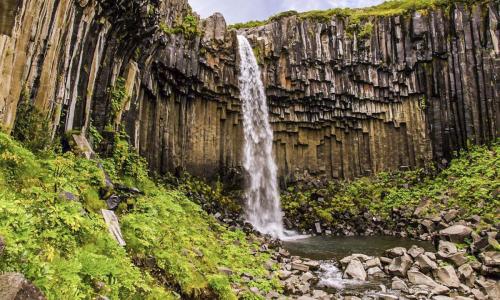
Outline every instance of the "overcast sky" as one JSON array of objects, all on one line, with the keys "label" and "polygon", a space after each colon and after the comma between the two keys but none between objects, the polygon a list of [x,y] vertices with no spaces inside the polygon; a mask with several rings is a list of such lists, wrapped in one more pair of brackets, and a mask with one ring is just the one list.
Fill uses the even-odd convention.
[{"label": "overcast sky", "polygon": [[320,9],[325,9],[339,7],[365,7],[385,2],[382,0],[188,0],[195,11],[204,18],[209,16],[216,12],[221,12],[225,17],[228,24],[250,21],[251,20],[263,20],[277,13],[290,10],[305,11]]}]

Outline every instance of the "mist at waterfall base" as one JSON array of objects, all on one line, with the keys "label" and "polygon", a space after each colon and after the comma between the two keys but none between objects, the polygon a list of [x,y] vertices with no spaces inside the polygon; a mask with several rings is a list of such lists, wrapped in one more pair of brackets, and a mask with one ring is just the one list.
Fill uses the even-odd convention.
[{"label": "mist at waterfall base", "polygon": [[249,41],[243,36],[238,36],[240,61],[240,74],[239,79],[240,95],[242,102],[243,123],[244,131],[244,145],[243,166],[249,178],[245,192],[246,204],[246,219],[258,231],[264,234],[268,234],[275,238],[284,239],[293,237],[296,233],[284,230],[283,221],[283,213],[281,209],[277,176],[277,167],[273,157],[273,132],[270,124],[265,92],[261,77],[261,73]]}]

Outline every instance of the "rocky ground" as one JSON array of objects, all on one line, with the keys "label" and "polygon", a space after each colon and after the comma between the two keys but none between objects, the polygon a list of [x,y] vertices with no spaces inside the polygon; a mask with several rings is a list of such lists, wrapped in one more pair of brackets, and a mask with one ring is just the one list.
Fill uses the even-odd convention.
[{"label": "rocky ground", "polygon": [[[318,261],[292,256],[282,247],[277,247],[273,257],[280,267],[278,274],[284,288],[285,297],[273,292],[261,295],[269,299],[359,299],[434,299],[438,300],[453,299],[465,300],[470,299],[500,299],[500,256],[498,240],[498,227],[480,228],[473,223],[459,220],[440,230],[432,231],[428,235],[433,237],[437,247],[436,251],[430,252],[416,246],[409,248],[398,247],[386,250],[384,256],[377,257],[360,254],[353,254],[338,261]],[[453,211],[443,212],[444,219],[450,219]],[[439,225],[444,220],[436,221]]]}]

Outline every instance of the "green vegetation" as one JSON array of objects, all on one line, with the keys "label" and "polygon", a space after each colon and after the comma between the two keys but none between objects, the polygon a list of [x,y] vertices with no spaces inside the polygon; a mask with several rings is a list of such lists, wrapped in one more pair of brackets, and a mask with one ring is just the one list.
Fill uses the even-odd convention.
[{"label": "green vegetation", "polygon": [[31,101],[29,93],[26,89],[22,91],[20,103],[19,102],[14,128],[12,134],[16,139],[24,143],[25,147],[34,152],[39,154],[48,151],[50,151],[51,137],[50,133],[51,131],[49,118],[36,107]]},{"label": "green vegetation", "polygon": [[[292,187],[282,195],[282,204],[286,215],[292,219],[299,218],[302,229],[312,228],[315,221],[320,220],[326,224],[335,224],[337,217],[346,213],[353,215],[369,212],[390,222],[390,214],[395,208],[411,216],[417,207],[423,203],[427,203],[421,216],[431,216],[438,213],[447,208],[458,208],[463,216],[478,215],[482,217],[483,221],[496,224],[500,221],[499,214],[500,201],[498,194],[500,187],[500,140],[489,147],[485,146],[474,146],[466,152],[461,152],[459,157],[453,160],[449,167],[438,173],[424,169],[406,172],[382,173],[374,177],[357,179],[351,182],[333,182],[324,188],[312,189],[296,187]],[[323,198],[322,202],[317,200]]]},{"label": "green vegetation", "polygon": [[296,16],[303,20],[312,20],[320,22],[329,22],[334,16],[347,18],[347,27],[354,25],[355,26],[359,25],[361,20],[367,21],[371,18],[376,17],[383,17],[399,15],[404,15],[416,11],[420,11],[424,12],[428,10],[440,7],[445,8],[452,6],[455,3],[469,3],[482,2],[479,0],[460,0],[456,1],[448,0],[390,0],[378,5],[370,7],[357,9],[347,8],[338,8],[326,10],[318,10],[299,13],[295,11],[291,11],[278,14],[264,21],[253,21],[231,25],[230,28],[238,29],[247,28],[251,28],[265,25],[285,17]]},{"label": "green vegetation", "polygon": [[[118,134],[115,143],[115,151],[112,157],[100,161],[114,182],[140,188],[144,192],[119,210],[120,223],[127,246],[122,249],[111,237],[98,210],[106,205],[99,197],[106,188],[104,171],[98,166],[98,162],[77,157],[72,153],[37,156],[6,135],[0,133],[0,234],[5,240],[6,247],[0,261],[0,272],[21,272],[44,292],[49,299],[93,299],[101,295],[114,299],[173,299],[181,297],[235,299],[234,288],[248,289],[249,285],[258,287],[262,290],[280,290],[276,280],[268,278],[269,272],[263,267],[270,257],[267,253],[258,251],[260,245],[254,237],[246,235],[239,230],[231,231],[217,222],[178,190],[167,189],[153,182],[147,175],[145,162],[126,144],[126,135]],[[243,273],[249,274],[255,278],[250,284],[239,281]],[[232,272],[221,273],[221,267],[229,268]]]},{"label": "green vegetation", "polygon": [[201,33],[199,29],[198,19],[193,14],[187,14],[183,20],[179,22],[172,28],[164,23],[160,23],[160,28],[164,33],[169,34],[182,34],[190,39],[193,38]]}]

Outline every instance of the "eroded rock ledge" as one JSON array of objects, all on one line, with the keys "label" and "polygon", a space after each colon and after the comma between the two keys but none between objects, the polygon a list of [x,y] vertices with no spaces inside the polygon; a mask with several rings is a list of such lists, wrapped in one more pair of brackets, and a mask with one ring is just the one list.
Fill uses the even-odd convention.
[{"label": "eroded rock ledge", "polygon": [[[282,178],[290,181],[306,173],[329,178],[351,178],[387,170],[421,166],[433,159],[441,163],[468,142],[484,143],[498,136],[500,125],[499,90],[499,3],[493,0],[485,4],[470,6],[457,5],[449,10],[437,10],[422,14],[372,19],[373,30],[368,37],[360,38],[346,34],[347,19],[335,16],[327,23],[290,16],[261,27],[240,31],[251,40],[262,66],[275,133],[276,156]],[[50,115],[54,135],[73,130],[87,131],[91,125],[103,132],[111,132],[123,126],[131,137],[132,144],[147,158],[153,170],[163,172],[185,169],[193,174],[211,177],[239,167],[243,140],[237,83],[238,67],[236,31],[228,31],[223,16],[215,15],[199,24],[203,34],[191,36],[166,31],[192,14],[186,0],[80,1],[73,0],[53,1],[32,0],[21,3],[11,35],[0,35],[0,118],[4,127],[13,128],[19,98],[27,98]],[[119,78],[128,97],[115,112],[108,88],[116,86]]]}]

